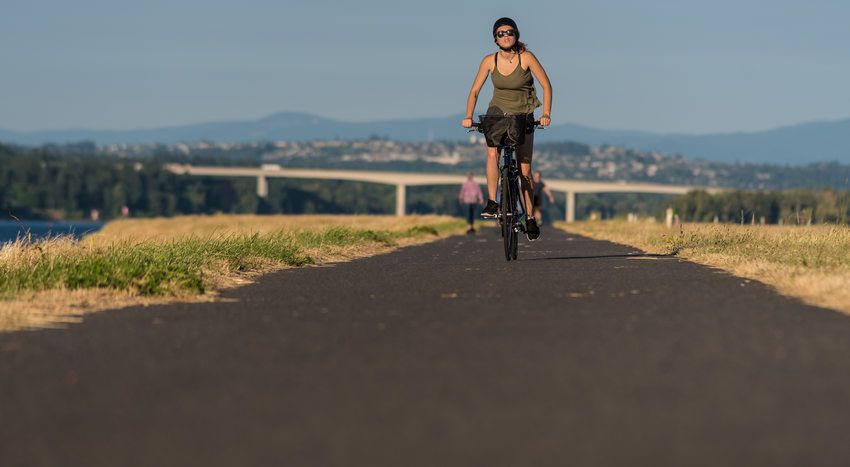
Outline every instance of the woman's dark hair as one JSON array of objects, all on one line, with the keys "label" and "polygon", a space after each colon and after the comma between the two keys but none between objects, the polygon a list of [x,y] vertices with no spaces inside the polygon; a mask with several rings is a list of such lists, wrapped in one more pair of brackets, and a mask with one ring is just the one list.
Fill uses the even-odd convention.
[{"label": "woman's dark hair", "polygon": [[516,32],[516,41],[513,50],[518,53],[523,52],[527,50],[527,45],[519,40],[520,36],[520,32],[518,27],[515,21],[508,17],[502,17],[495,22],[493,26],[492,32],[495,42],[497,29],[502,26],[509,26],[513,28]]}]

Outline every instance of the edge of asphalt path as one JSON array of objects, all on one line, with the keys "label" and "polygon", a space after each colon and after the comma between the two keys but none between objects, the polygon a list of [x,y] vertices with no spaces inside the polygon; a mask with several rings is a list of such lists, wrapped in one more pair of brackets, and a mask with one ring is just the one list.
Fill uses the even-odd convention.
[{"label": "edge of asphalt path", "polygon": [[845,316],[780,296],[766,286],[676,258],[647,255],[629,247],[547,229],[539,242],[521,242],[519,262],[505,262],[498,232],[453,237],[345,263],[273,272],[248,285],[221,294],[225,301],[130,308],[95,314],[65,329],[0,334],[0,457],[5,465],[370,465],[694,465],[843,465],[850,459],[850,416],[850,320]]}]

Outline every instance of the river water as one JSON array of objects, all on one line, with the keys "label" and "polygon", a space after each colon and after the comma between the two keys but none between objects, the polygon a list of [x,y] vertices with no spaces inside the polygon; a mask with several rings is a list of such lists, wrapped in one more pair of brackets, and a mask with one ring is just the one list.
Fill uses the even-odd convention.
[{"label": "river water", "polygon": [[33,239],[40,239],[60,235],[71,235],[78,239],[87,234],[99,230],[104,224],[100,222],[70,221],[14,221],[0,220],[0,244],[12,241],[19,237],[24,237],[29,233]]}]

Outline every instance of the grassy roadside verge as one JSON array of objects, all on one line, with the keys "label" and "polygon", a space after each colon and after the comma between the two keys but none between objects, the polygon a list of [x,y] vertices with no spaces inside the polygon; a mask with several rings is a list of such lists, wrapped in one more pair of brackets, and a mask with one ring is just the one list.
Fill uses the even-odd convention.
[{"label": "grassy roadside verge", "polygon": [[850,227],[822,225],[814,226],[768,226],[688,224],[670,229],[658,224],[605,221],[597,222],[558,223],[556,227],[593,238],[607,240],[636,247],[650,253],[673,254],[691,261],[725,270],[735,275],[760,281],[772,286],[782,294],[799,298],[808,303],[837,310],[850,314]]},{"label": "grassy roadside verge", "polygon": [[180,300],[214,300],[217,291],[249,282],[259,274],[282,268],[341,261],[386,252],[400,246],[429,241],[464,230],[464,221],[442,216],[424,216],[407,218],[360,216],[188,216],[165,219],[117,221],[106,226],[102,231],[78,242],[64,237],[34,242],[23,240],[4,246],[0,251],[0,331],[51,325],[86,312],[135,304],[152,304]]}]

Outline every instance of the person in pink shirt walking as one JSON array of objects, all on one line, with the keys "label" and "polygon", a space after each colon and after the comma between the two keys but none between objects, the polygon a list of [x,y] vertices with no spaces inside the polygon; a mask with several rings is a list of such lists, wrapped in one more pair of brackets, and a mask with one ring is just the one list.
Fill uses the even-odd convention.
[{"label": "person in pink shirt walking", "polygon": [[473,172],[469,172],[467,175],[467,179],[463,184],[458,195],[458,199],[460,203],[467,205],[467,221],[469,228],[466,234],[475,234],[474,223],[475,205],[484,205],[484,198],[479,184],[475,182]]}]

